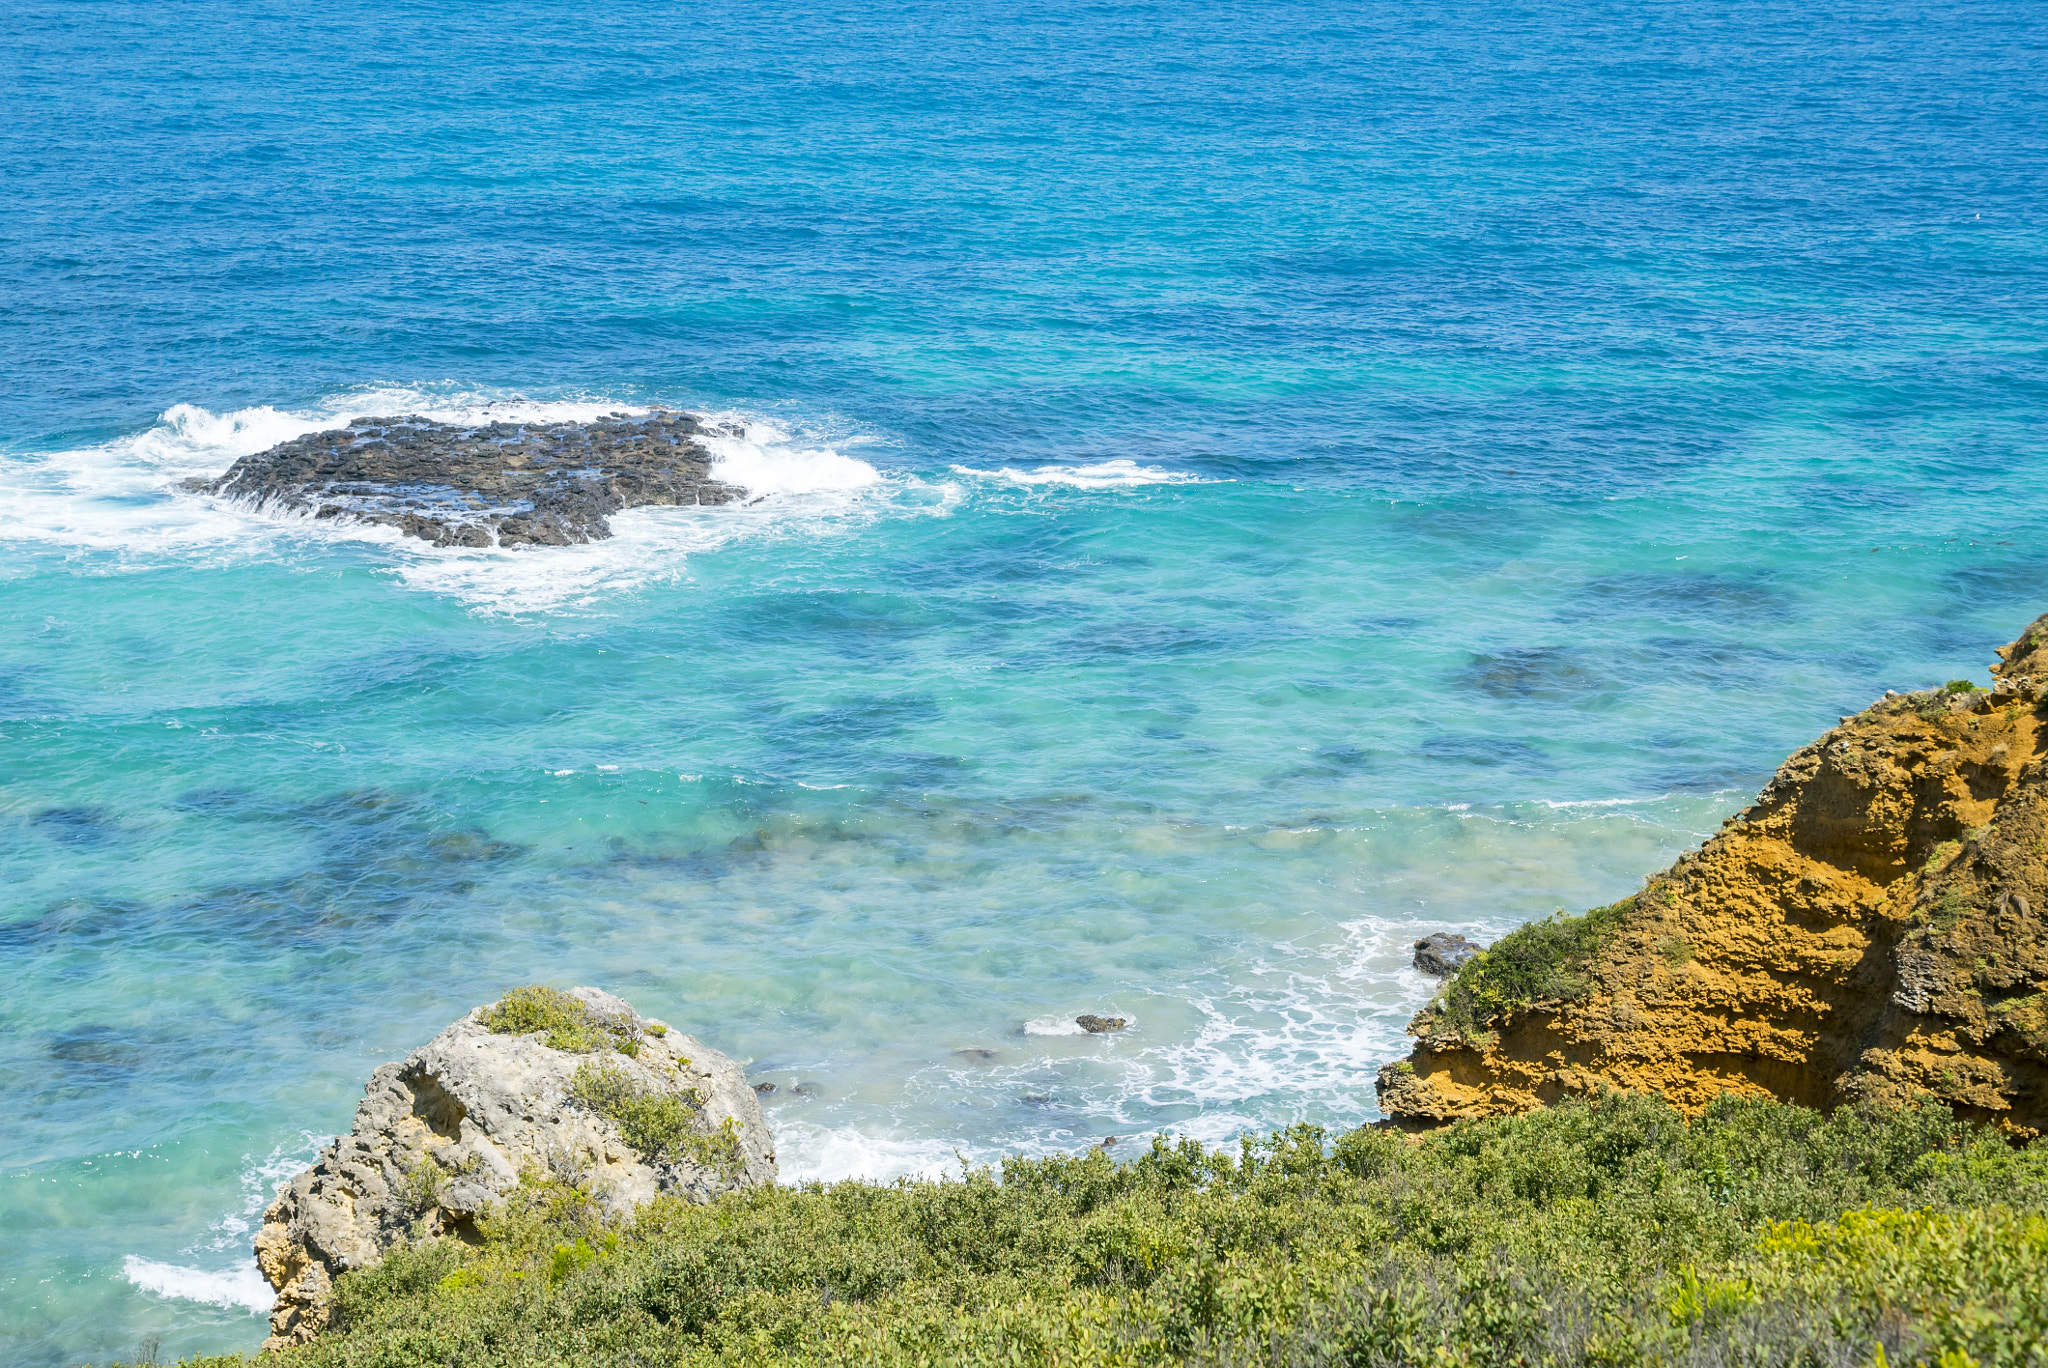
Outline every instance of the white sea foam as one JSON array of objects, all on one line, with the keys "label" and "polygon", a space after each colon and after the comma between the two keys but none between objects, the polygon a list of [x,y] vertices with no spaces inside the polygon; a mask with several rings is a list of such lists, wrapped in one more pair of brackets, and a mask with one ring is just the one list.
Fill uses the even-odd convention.
[{"label": "white sea foam", "polygon": [[1074,1018],[1068,1017],[1063,1018],[1046,1017],[1027,1020],[1022,1030],[1028,1036],[1069,1036],[1086,1034],[1085,1030]]},{"label": "white sea foam", "polygon": [[[1275,1104],[1299,1118],[1351,1124],[1363,1119],[1378,1066],[1399,1054],[1402,1032],[1412,1008],[1387,1006],[1375,1011],[1323,975],[1267,971],[1261,981],[1232,986],[1214,994],[1190,993],[1189,1002],[1204,1018],[1194,1037],[1139,1053],[1129,1063],[1117,1114],[1139,1123],[1153,1108],[1193,1102],[1202,1108],[1197,1131],[1194,1119],[1173,1128],[1198,1138],[1219,1139],[1248,1127],[1252,1114],[1272,1120]],[[1141,1113],[1131,1113],[1128,1103],[1141,1104]],[[1411,989],[1405,996],[1427,998]]]},{"label": "white sea foam", "polygon": [[242,1308],[254,1313],[269,1313],[276,1297],[252,1258],[225,1270],[209,1270],[170,1264],[131,1255],[124,1258],[123,1271],[129,1282],[140,1289],[169,1298],[203,1303],[226,1308]]},{"label": "white sea foam", "polygon": [[714,458],[713,477],[746,488],[753,498],[865,489],[880,482],[881,476],[874,466],[815,439],[809,439],[764,421],[746,421],[744,415],[716,413],[705,416],[707,432],[702,441]]},{"label": "white sea foam", "polygon": [[645,407],[592,400],[545,401],[455,390],[368,388],[338,393],[299,410],[262,406],[218,414],[188,403],[174,406],[152,428],[93,447],[0,460],[0,501],[9,509],[0,540],[40,544],[86,561],[85,568],[106,571],[145,568],[166,562],[217,564],[266,559],[297,564],[346,544],[371,549],[411,589],[454,596],[481,611],[513,613],[585,605],[685,575],[687,558],[748,538],[829,536],[855,530],[890,510],[945,513],[959,498],[957,488],[886,479],[875,466],[841,449],[860,443],[730,411],[704,414],[715,475],[753,491],[745,506],[717,508],[641,508],[614,515],[612,539],[569,548],[439,548],[380,525],[329,520],[176,490],[182,479],[218,475],[236,459],[298,436],[345,425],[352,417],[409,414],[449,423],[587,420],[614,413],[643,414]]},{"label": "white sea foam", "polygon": [[279,1144],[267,1155],[260,1157],[245,1155],[243,1168],[239,1176],[242,1198],[239,1209],[226,1214],[212,1223],[213,1238],[206,1247],[213,1249],[245,1248],[264,1211],[276,1197],[279,1186],[309,1165],[322,1142],[321,1137],[310,1131],[302,1131],[294,1141]]},{"label": "white sea foam", "polygon": [[905,1177],[936,1177],[960,1172],[962,1165],[957,1147],[942,1140],[879,1135],[851,1126],[830,1126],[778,1120],[774,1124],[780,1178],[786,1183],[827,1182],[850,1178],[884,1181]]},{"label": "white sea foam", "polygon": [[1027,471],[1007,466],[991,471],[956,465],[950,468],[956,473],[966,476],[1002,481],[1021,486],[1060,485],[1082,489],[1130,488],[1157,485],[1210,483],[1190,473],[1139,465],[1130,459],[1116,459],[1105,462],[1085,465],[1046,464]]},{"label": "white sea foam", "polygon": [[170,1298],[267,1314],[275,1297],[253,1259],[246,1256],[250,1237],[283,1182],[308,1165],[321,1142],[317,1135],[307,1130],[263,1156],[245,1156],[239,1179],[241,1198],[237,1207],[210,1223],[211,1238],[181,1251],[188,1255],[231,1250],[245,1253],[224,1267],[199,1267],[156,1260],[132,1254],[123,1259],[123,1272],[130,1283],[142,1290]]},{"label": "white sea foam", "polygon": [[1543,799],[1535,800],[1553,811],[1563,811],[1582,808],[1593,809],[1644,806],[1663,803],[1673,795],[1663,794],[1650,797],[1629,798],[1624,797],[1578,800],[1557,800]]}]

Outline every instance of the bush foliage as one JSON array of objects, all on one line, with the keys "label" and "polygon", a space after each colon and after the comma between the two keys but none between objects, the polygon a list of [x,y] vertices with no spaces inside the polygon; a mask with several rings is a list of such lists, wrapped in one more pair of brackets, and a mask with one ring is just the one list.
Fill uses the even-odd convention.
[{"label": "bush foliage", "polygon": [[639,1050],[637,1031],[627,1024],[609,1020],[582,1001],[560,990],[538,985],[510,989],[499,1002],[485,1009],[480,1021],[491,1032],[501,1034],[540,1034],[548,1048],[571,1053],[589,1053],[611,1050],[634,1057]]},{"label": "bush foliage", "polygon": [[1633,897],[1577,915],[1561,914],[1517,928],[1465,963],[1432,1006],[1436,1028],[1446,1028],[1469,1039],[1481,1039],[1491,1025],[1532,1004],[1572,1002],[1588,992],[1587,972],[1603,946],[1635,907],[1637,899]]},{"label": "bush foliage", "polygon": [[1519,1117],[1458,1125],[1414,1141],[1370,1128],[1329,1139],[1306,1126],[1227,1150],[1162,1139],[1126,1163],[1102,1154],[1015,1160],[953,1180],[768,1187],[697,1206],[663,1198],[624,1224],[607,1223],[594,1193],[557,1182],[530,1186],[470,1244],[429,1241],[337,1283],[337,1326],[316,1343],[278,1356],[278,1368],[411,1368],[415,1365],[1059,1364],[1064,1365],[1697,1365],[2044,1364],[2048,1350],[2048,1147],[2017,1149],[1938,1110],[1820,1114],[1768,1101],[1724,1099],[1691,1124],[1657,1100],[1616,1095]]},{"label": "bush foliage", "polygon": [[745,1163],[739,1132],[730,1117],[717,1129],[706,1131],[701,1120],[703,1098],[692,1088],[685,1094],[646,1091],[622,1069],[605,1061],[580,1064],[571,1081],[567,1100],[617,1123],[625,1140],[652,1164],[687,1160],[730,1177],[744,1169]]}]

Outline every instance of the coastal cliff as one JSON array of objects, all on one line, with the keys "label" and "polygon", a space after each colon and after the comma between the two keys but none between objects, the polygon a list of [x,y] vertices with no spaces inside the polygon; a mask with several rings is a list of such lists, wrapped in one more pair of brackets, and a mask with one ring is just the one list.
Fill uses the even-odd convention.
[{"label": "coastal cliff", "polygon": [[1938,1099],[1959,1114],[2031,1138],[2048,1126],[2048,709],[2048,615],[2001,651],[1990,691],[1958,680],[1942,689],[1886,696],[1791,756],[1750,807],[1631,896],[1605,908],[1522,927],[1464,966],[1410,1026],[1417,1047],[1379,1074],[1381,1109],[1408,1129],[1514,1112],[1612,1088],[1660,1094],[1691,1115],[1722,1093],[1770,1096],[1812,1107]]}]

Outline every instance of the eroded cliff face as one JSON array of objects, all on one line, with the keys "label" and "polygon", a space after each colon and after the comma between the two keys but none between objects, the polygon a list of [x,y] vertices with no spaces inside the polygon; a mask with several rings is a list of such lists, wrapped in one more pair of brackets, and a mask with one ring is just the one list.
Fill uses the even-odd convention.
[{"label": "eroded cliff face", "polygon": [[[1520,1002],[1501,989],[1504,962],[1474,961],[1411,1026],[1416,1050],[1380,1073],[1381,1108],[1409,1127],[1511,1112],[1611,1087],[1659,1093],[1693,1112],[1724,1091],[1767,1095],[1822,1108],[1865,1099],[1901,1101],[1931,1094],[1970,1116],[2032,1136],[2048,1128],[2048,615],[2002,651],[1992,691],[1889,695],[1790,757],[1754,804],[1624,902],[1573,925],[1584,960],[1515,978],[1544,985]],[[1568,941],[1564,929],[1522,945]]]}]

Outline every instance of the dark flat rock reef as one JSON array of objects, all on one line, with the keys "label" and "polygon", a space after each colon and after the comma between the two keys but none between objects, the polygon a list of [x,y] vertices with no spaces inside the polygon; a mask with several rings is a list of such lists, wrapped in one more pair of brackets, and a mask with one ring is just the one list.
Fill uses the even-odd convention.
[{"label": "dark flat rock reef", "polygon": [[711,455],[697,439],[705,432],[695,415],[657,408],[643,415],[613,414],[593,420],[538,423],[501,421],[463,427],[414,416],[353,419],[345,428],[307,435],[240,459],[219,479],[188,481],[187,489],[330,518],[385,524],[440,546],[570,545],[608,538],[610,514],[641,505],[722,505],[744,497],[746,490],[710,478]]}]

